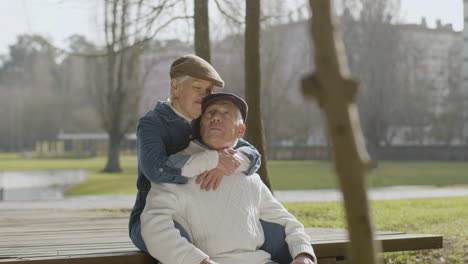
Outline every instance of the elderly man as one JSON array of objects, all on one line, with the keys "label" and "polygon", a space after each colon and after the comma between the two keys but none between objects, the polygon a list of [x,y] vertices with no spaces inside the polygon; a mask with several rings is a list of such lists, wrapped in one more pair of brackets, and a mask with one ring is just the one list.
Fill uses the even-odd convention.
[{"label": "elderly man", "polygon": [[[201,191],[194,180],[190,180],[186,185],[162,184],[153,184],[147,198],[147,204],[141,216],[143,238],[150,254],[165,264],[206,264],[211,263],[234,264],[261,264],[274,263],[269,253],[260,249],[264,241],[264,234],[260,219],[279,224],[285,228],[287,242],[294,264],[307,264],[316,262],[315,255],[302,225],[276,200],[257,174],[248,177],[241,175],[241,171],[246,169],[244,163],[232,175],[225,177],[217,190],[210,192]],[[244,100],[232,94],[218,93],[207,96],[202,103],[202,115],[197,121],[194,130],[199,132],[200,140],[193,140],[181,154],[196,156],[199,160],[194,163],[189,173],[195,175],[215,167],[218,161],[214,159],[208,159],[209,153],[233,148],[244,133],[246,128],[243,122],[247,116],[247,106]],[[175,227],[173,221],[178,222],[188,233],[192,243],[183,238]]]}]

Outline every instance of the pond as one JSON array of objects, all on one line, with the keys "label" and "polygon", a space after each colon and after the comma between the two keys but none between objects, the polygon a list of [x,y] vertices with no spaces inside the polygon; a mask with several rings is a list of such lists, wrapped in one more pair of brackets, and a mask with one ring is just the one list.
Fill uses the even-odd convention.
[{"label": "pond", "polygon": [[84,181],[88,178],[88,171],[81,169],[68,169],[66,170],[51,170],[29,171],[0,171],[0,200],[9,201],[45,200],[54,200],[63,198],[63,193],[72,186]]}]

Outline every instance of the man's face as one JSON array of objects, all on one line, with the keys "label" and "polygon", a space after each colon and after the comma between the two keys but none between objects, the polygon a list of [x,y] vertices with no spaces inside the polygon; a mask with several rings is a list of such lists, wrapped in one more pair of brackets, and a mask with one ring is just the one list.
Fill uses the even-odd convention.
[{"label": "man's face", "polygon": [[216,150],[234,147],[238,139],[243,136],[246,128],[245,125],[238,121],[238,115],[240,114],[236,105],[229,101],[220,100],[208,106],[201,119],[200,128],[200,133],[203,143],[209,147]]},{"label": "man's face", "polygon": [[194,119],[198,118],[201,114],[201,107],[202,99],[206,96],[213,93],[213,84],[209,81],[188,76],[188,78],[183,81],[181,86],[178,80],[174,79],[171,80],[171,87],[173,94],[174,98],[172,104],[176,110],[185,116],[189,118]]}]

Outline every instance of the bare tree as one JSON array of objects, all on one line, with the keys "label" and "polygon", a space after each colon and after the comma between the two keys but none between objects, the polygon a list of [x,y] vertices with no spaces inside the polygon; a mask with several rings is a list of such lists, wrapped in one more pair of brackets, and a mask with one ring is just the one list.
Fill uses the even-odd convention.
[{"label": "bare tree", "polygon": [[345,44],[348,51],[351,71],[356,74],[366,87],[366,91],[360,95],[358,102],[360,106],[360,112],[362,116],[363,127],[370,153],[376,154],[380,143],[385,141],[391,122],[391,118],[398,109],[398,96],[395,90],[399,88],[397,81],[400,73],[397,66],[401,57],[401,35],[395,24],[398,20],[399,0],[342,0],[344,8],[341,24],[343,28],[343,35]]},{"label": "bare tree", "polygon": [[[296,80],[311,68],[310,61],[304,59],[304,49],[311,48],[306,34],[308,25],[305,21],[294,21],[289,24],[282,24],[290,13],[284,1],[271,0],[262,2],[260,19],[261,23],[260,51],[261,65],[261,106],[266,146],[283,142],[293,142],[297,144],[304,144],[312,133],[322,126],[317,111],[309,111],[316,106],[308,104],[302,104],[302,98],[299,93],[299,84]],[[238,72],[238,65],[243,64],[242,58],[245,37],[241,34],[234,34],[217,43],[214,47],[215,52],[223,54],[223,61],[216,61],[218,66],[224,77],[227,84],[226,89],[235,93],[243,93],[247,91],[241,83],[244,78],[244,72]],[[217,2],[223,16],[228,22],[232,22],[233,31],[238,28],[243,29],[244,23],[238,21],[238,11],[245,12],[245,6],[239,1],[218,0]],[[315,122],[301,122],[306,118],[311,119],[311,112],[316,113]],[[309,10],[293,15],[298,19],[304,19],[304,13],[308,14]],[[306,133],[296,133],[302,130]]]},{"label": "bare tree", "polygon": [[210,43],[209,17],[208,10],[208,0],[194,0],[194,37],[195,53],[199,56],[206,60],[206,61],[211,62]]},{"label": "bare tree", "polygon": [[261,82],[260,59],[260,0],[246,0],[246,14],[245,45],[245,78],[246,100],[249,106],[249,117],[247,120],[247,125],[249,128],[246,139],[256,147],[262,156],[262,165],[259,172],[264,183],[271,189],[271,186],[268,174],[266,151],[263,122],[261,112]]},{"label": "bare tree", "polygon": [[[149,40],[153,39],[159,32],[175,20],[188,18],[183,16],[176,16],[170,11],[178,6],[181,0],[165,0],[153,1],[141,0],[137,1],[123,0],[106,0],[104,11],[104,29],[106,44],[104,53],[105,57],[96,58],[95,71],[91,73],[96,81],[93,89],[96,108],[101,121],[101,126],[109,135],[108,159],[104,171],[109,172],[117,172],[121,171],[119,159],[120,144],[126,133],[135,126],[138,115],[139,105],[142,94],[143,84],[150,69],[142,69],[141,64],[142,54],[149,44]],[[105,71],[105,79],[101,74],[97,74],[104,65]]]},{"label": "bare tree", "polygon": [[[265,128],[265,133],[268,146],[284,143],[299,145],[306,143],[310,136],[322,126],[322,123],[315,105],[305,104],[302,97],[298,93],[299,89],[297,80],[312,68],[311,61],[304,60],[304,51],[312,49],[309,41],[307,33],[308,26],[307,21],[300,21],[289,24],[280,25],[272,24],[273,20],[267,20],[263,23],[267,25],[262,32],[261,43],[261,68],[262,72],[261,76],[262,96],[262,112]],[[294,48],[292,48],[291,40],[294,40]],[[276,9],[273,4],[270,8]],[[303,123],[302,120],[309,120]],[[309,54],[310,59],[313,55]],[[268,3],[272,5],[273,1]],[[282,6],[280,2],[279,7]],[[300,131],[303,133],[296,133]]]},{"label": "bare tree", "polygon": [[[148,24],[145,28],[139,27],[139,23],[143,16],[141,12],[145,1],[139,1],[136,5],[128,0],[105,0],[105,16],[104,27],[106,44],[105,49],[106,57],[100,61],[105,66],[105,80],[98,73],[99,66],[96,66],[96,70],[93,74],[97,82],[94,88],[94,96],[96,108],[101,120],[101,127],[109,134],[108,159],[104,171],[109,172],[117,172],[121,171],[119,158],[120,144],[125,135],[135,125],[138,114],[138,108],[143,87],[139,65],[141,56],[146,44],[142,41],[153,24]],[[151,20],[144,23],[152,23]],[[145,30],[147,33],[140,33]]]}]

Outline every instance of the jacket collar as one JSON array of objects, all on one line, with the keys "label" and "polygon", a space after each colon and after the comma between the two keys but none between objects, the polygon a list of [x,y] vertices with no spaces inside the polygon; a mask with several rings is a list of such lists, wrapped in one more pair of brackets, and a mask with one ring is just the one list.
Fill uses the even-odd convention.
[{"label": "jacket collar", "polygon": [[170,102],[166,101],[158,101],[153,111],[155,112],[167,122],[183,121],[184,122],[188,123],[192,126],[196,119],[195,119],[190,122],[176,113],[172,107],[170,106]]},{"label": "jacket collar", "polygon": [[153,111],[155,112],[162,118],[166,121],[168,122],[172,122],[180,120],[184,121],[184,119],[178,115],[176,114],[167,101],[158,101]]}]

